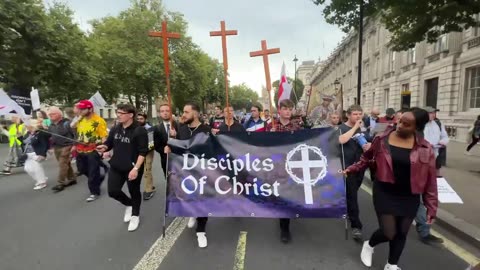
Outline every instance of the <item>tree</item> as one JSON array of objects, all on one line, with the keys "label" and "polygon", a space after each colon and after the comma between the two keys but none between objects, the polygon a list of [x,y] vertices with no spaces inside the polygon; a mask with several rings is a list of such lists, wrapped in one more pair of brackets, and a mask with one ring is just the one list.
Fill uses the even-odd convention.
[{"label": "tree", "polygon": [[[292,87],[292,91],[290,97],[290,101],[291,99],[294,103],[296,105],[303,95],[304,89],[305,88],[303,82],[299,79],[297,79],[294,83],[294,79],[287,77],[287,79],[291,85]],[[274,100],[277,104],[278,102],[278,98],[279,98],[278,94],[279,84],[279,80],[277,80],[272,83],[272,86],[276,88],[277,90],[274,94]]]},{"label": "tree", "polygon": [[246,85],[247,84],[239,84],[241,85],[237,85],[230,87],[230,105],[234,107],[235,110],[248,109],[253,104],[257,102],[258,102],[259,97],[257,93]]},{"label": "tree", "polygon": [[[416,43],[426,40],[430,43],[437,41],[440,35],[454,31],[461,31],[480,24],[475,20],[474,15],[480,13],[480,5],[477,0],[445,0],[441,1],[435,0],[409,1],[387,0],[364,0],[364,17],[372,17],[379,16],[384,24],[386,29],[392,34],[390,42],[392,49],[399,51],[414,47]],[[357,28],[359,24],[359,0],[312,0],[317,5],[322,5],[327,3],[323,11],[325,18],[328,23],[338,25],[344,32],[348,32],[353,28]]]},{"label": "tree", "polygon": [[42,100],[58,102],[62,104],[72,105],[76,101],[80,99],[86,99],[92,96],[97,90],[97,74],[92,64],[93,56],[92,52],[88,47],[86,35],[73,20],[73,11],[63,4],[56,3],[47,10],[47,30],[52,44],[51,49],[52,53],[49,58],[49,64],[44,71],[45,76],[44,81],[44,87],[41,87],[40,92]]},{"label": "tree", "polygon": [[13,89],[17,90],[19,94],[28,94],[31,87],[40,84],[44,79],[44,74],[41,72],[44,70],[51,51],[52,44],[47,33],[47,17],[41,0],[19,0],[17,1],[0,1],[0,78],[8,90]]}]

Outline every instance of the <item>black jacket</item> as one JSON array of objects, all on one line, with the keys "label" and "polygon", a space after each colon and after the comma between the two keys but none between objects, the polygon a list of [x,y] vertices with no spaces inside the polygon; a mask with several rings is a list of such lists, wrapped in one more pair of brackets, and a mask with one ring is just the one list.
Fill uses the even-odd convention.
[{"label": "black jacket", "polygon": [[148,137],[146,129],[138,124],[137,122],[133,122],[129,127],[123,128],[122,124],[117,125],[111,129],[106,142],[105,143],[109,150],[113,148],[113,155],[109,162],[112,168],[124,172],[128,172],[133,168],[139,156],[146,156],[148,152]]},{"label": "black jacket", "polygon": [[[58,134],[58,135],[72,139],[74,139],[74,133],[70,125],[71,122],[67,119],[63,118],[65,119],[60,120],[58,124],[56,124],[52,122],[48,129],[48,131],[54,134]],[[54,147],[63,147],[72,145],[75,143],[71,140],[68,140],[64,138],[56,136],[52,136],[51,140],[53,148]]]},{"label": "black jacket", "polygon": [[[157,151],[160,155],[164,156],[164,150],[165,146],[167,146],[168,137],[169,137],[164,126],[163,121],[157,125],[153,127],[154,147],[155,151]],[[179,130],[179,126],[177,122],[173,122],[173,128],[177,131],[177,135]]]},{"label": "black jacket", "polygon": [[50,144],[49,139],[50,139],[50,135],[46,133],[39,130],[40,131],[37,131],[33,134],[29,133],[26,135],[31,137],[31,141],[30,141],[32,148],[33,148],[36,155],[45,157],[47,156],[47,152],[49,148]]}]

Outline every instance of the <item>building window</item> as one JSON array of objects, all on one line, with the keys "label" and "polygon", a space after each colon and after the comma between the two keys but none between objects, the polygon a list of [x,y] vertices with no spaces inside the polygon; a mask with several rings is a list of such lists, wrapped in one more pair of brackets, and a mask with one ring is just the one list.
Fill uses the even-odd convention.
[{"label": "building window", "polygon": [[395,65],[396,57],[396,53],[395,51],[391,51],[390,54],[390,60],[389,71],[391,71],[391,72],[395,71]]},{"label": "building window", "polygon": [[108,111],[108,119],[111,119],[112,117],[111,112],[112,114],[112,109],[108,109],[107,113]]},{"label": "building window", "polygon": [[364,82],[368,82],[369,78],[369,65],[367,62],[364,66],[363,80]]},{"label": "building window", "polygon": [[375,108],[375,103],[376,105],[375,100],[376,102],[375,97],[375,92],[373,92],[372,95],[372,108]]},{"label": "building window", "polygon": [[355,96],[353,99],[353,104],[356,105],[357,103],[357,99]]},{"label": "building window", "polygon": [[480,108],[480,66],[476,66],[478,67],[471,68],[467,70],[467,89],[469,101],[470,101],[469,106],[471,108]]},{"label": "building window", "polygon": [[411,64],[416,63],[416,49],[414,48],[412,48],[407,51],[407,64]]},{"label": "building window", "polygon": [[448,35],[444,34],[443,35],[442,34],[434,45],[434,53],[438,53],[447,50],[447,36]]},{"label": "building window", "polygon": [[409,83],[405,83],[407,84],[402,84],[402,93],[409,91]]},{"label": "building window", "polygon": [[104,109],[99,109],[100,116],[103,118],[104,117],[103,112],[104,114]]},{"label": "building window", "polygon": [[384,98],[383,102],[385,107],[383,108],[389,108],[389,100],[390,92],[389,88],[385,88],[387,89],[384,89]]},{"label": "building window", "polygon": [[376,57],[375,62],[374,69],[373,73],[374,71],[374,78],[378,78],[379,68],[380,58],[378,57]]}]

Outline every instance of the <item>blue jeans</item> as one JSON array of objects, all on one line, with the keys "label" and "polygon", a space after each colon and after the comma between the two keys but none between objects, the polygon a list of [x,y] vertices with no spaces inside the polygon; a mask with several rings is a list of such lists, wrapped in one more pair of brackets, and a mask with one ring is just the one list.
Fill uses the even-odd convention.
[{"label": "blue jeans", "polygon": [[425,237],[429,235],[430,233],[430,227],[431,227],[427,222],[427,210],[423,203],[422,199],[415,219],[416,223],[416,230],[420,237]]}]

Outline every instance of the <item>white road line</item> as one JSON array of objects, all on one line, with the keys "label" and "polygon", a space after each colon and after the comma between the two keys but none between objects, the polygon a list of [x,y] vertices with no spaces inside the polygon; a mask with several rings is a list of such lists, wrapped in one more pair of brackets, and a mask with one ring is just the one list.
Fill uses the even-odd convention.
[{"label": "white road line", "polygon": [[[473,254],[458,245],[443,235],[436,231],[432,229],[431,228],[431,233],[437,237],[441,237],[444,241],[443,246],[452,253],[469,264],[472,265],[476,265],[480,263],[480,258],[477,257]],[[372,190],[371,188],[364,185],[362,185],[361,188],[370,195],[372,195]]]},{"label": "white road line", "polygon": [[166,230],[164,239],[163,235],[158,238],[149,250],[137,264],[132,270],[157,270],[164,259],[168,254],[171,249],[174,245],[176,241],[184,230],[186,228],[187,220],[186,218],[175,218]]}]

